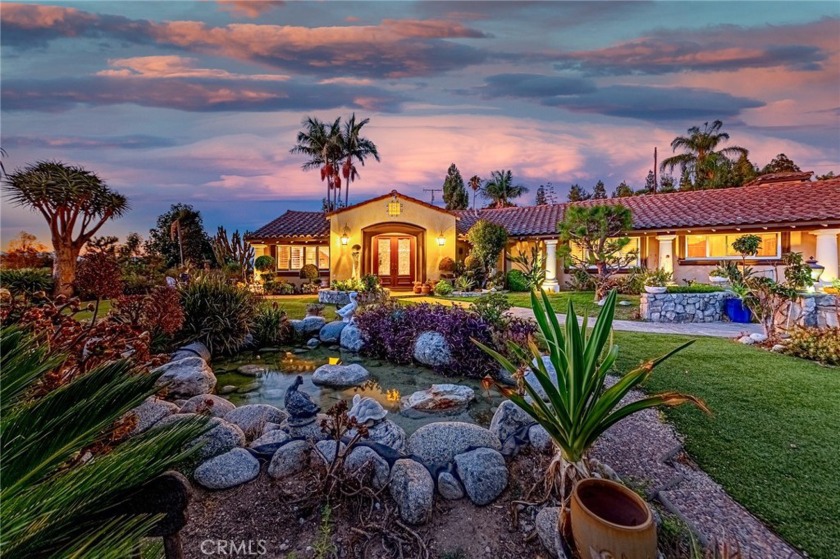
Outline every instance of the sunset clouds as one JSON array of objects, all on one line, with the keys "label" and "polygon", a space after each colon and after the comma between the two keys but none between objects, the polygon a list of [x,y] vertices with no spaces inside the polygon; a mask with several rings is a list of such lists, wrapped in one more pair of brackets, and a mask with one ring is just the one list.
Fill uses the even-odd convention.
[{"label": "sunset clouds", "polygon": [[[590,186],[602,178],[610,190],[623,179],[639,187],[652,163],[653,146],[666,155],[670,140],[690,127],[720,117],[735,143],[750,148],[752,160],[761,166],[782,151],[807,170],[840,172],[840,7],[835,3],[735,2],[725,10],[715,3],[639,2],[431,2],[319,3],[225,0],[215,3],[78,2],[62,5],[4,3],[1,7],[3,147],[9,154],[3,165],[13,168],[38,159],[61,159],[89,167],[130,198],[135,209],[113,232],[147,231],[156,215],[173,202],[192,202],[207,215],[207,224],[252,229],[286,208],[318,209],[323,188],[317,174],[300,171],[301,159],[288,153],[304,115],[330,119],[353,112],[372,119],[364,132],[378,144],[383,161],[360,168],[362,179],[351,188],[351,201],[395,189],[422,197],[422,188],[439,187],[449,163],[455,162],[466,177],[509,167],[517,181],[532,187],[550,180],[564,191],[572,181]],[[3,216],[3,242],[23,228],[37,233],[41,227],[32,215],[6,210]]]}]

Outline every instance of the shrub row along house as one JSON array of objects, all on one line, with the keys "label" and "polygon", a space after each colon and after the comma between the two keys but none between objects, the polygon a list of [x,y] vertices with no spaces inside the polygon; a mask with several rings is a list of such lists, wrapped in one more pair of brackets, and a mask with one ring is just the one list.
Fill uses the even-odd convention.
[{"label": "shrub row along house", "polygon": [[[805,258],[813,256],[825,269],[820,279],[827,282],[840,277],[838,239],[840,232],[840,178],[811,182],[811,173],[787,173],[763,176],[745,187],[672,193],[549,205],[473,210],[449,211],[394,191],[330,213],[289,211],[247,237],[259,255],[273,256],[279,277],[294,282],[304,264],[315,264],[324,280],[343,280],[368,274],[378,275],[383,286],[395,290],[410,289],[415,281],[439,279],[438,264],[446,257],[461,261],[470,252],[465,234],[480,218],[504,226],[509,234],[508,252],[522,251],[539,242],[546,257],[546,289],[558,290],[570,272],[559,258],[557,225],[569,205],[621,204],[632,210],[633,222],[628,249],[637,251],[636,265],[673,271],[674,281],[689,280],[707,281],[709,273],[721,260],[741,258],[730,246],[736,237],[749,233],[762,237],[760,253],[746,262],[759,272],[771,276],[780,274],[781,258],[785,252],[801,252]],[[499,269],[510,268],[510,263],[500,257]]]}]

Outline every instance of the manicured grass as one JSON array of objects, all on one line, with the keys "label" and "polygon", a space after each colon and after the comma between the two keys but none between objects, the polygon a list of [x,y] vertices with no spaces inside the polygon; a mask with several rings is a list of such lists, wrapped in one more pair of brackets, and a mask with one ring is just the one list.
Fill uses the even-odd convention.
[{"label": "manicured grass", "polygon": [[[318,303],[318,295],[290,295],[288,296],[273,296],[264,298],[265,304],[277,303],[279,307],[286,311],[288,318],[293,319],[302,319],[306,314],[306,305]],[[324,305],[324,309],[323,316],[329,321],[336,318],[335,305]]]},{"label": "manicured grass", "polygon": [[[768,352],[722,339],[699,337],[694,344],[656,368],[646,387],[648,391],[676,390],[696,395],[707,403],[713,414],[708,416],[689,406],[666,410],[666,414],[685,438],[685,447],[697,463],[742,504],[793,545],[801,547],[813,558],[836,557],[840,531],[840,476],[837,471],[840,458],[840,368],[824,367],[812,362]],[[677,336],[616,332],[615,337],[620,347],[618,370],[627,371],[645,359],[662,354],[689,338]]]},{"label": "manicured grass", "polygon": [[[111,300],[102,300],[100,302],[97,314],[97,321],[107,315],[111,308]],[[73,316],[75,319],[81,321],[90,321],[93,316],[93,311],[83,310]],[[81,304],[81,308],[85,309],[90,304],[95,306],[95,301],[89,301]]]},{"label": "manicured grass", "polygon": [[[594,292],[577,292],[568,291],[556,293],[549,293],[548,296],[555,311],[559,313],[565,313],[570,299],[573,303],[577,314],[581,315],[585,312],[590,316],[597,316],[601,309],[594,301]],[[639,301],[639,296],[629,295],[619,295],[619,301],[627,301],[633,304],[626,306],[616,306],[615,319],[628,320],[638,319]],[[507,293],[507,298],[512,306],[531,308],[530,293]],[[452,300],[471,302],[475,300],[471,298],[452,298]]]}]

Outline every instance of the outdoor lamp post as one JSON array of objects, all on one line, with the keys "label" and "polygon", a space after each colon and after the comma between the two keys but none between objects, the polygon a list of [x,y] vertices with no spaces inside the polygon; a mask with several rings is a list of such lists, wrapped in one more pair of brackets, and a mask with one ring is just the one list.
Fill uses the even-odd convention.
[{"label": "outdoor lamp post", "polygon": [[817,260],[812,255],[806,262],[811,271],[811,277],[815,284],[819,282],[820,277],[825,269],[825,267],[819,264]]}]

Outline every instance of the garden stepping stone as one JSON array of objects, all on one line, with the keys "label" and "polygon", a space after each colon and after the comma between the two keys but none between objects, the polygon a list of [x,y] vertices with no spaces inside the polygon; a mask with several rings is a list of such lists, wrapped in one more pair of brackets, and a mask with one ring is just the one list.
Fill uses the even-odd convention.
[{"label": "garden stepping stone", "polygon": [[154,385],[158,388],[166,388],[168,398],[172,399],[183,398],[189,398],[196,395],[211,393],[217,382],[212,370],[205,360],[200,357],[194,356],[170,362],[151,371],[153,373],[162,373]]},{"label": "garden stepping stone", "polygon": [[229,412],[236,408],[234,404],[218,396],[209,394],[193,396],[185,402],[181,407],[179,413],[197,413],[207,415],[214,417],[223,417]]},{"label": "garden stepping stone", "polygon": [[349,324],[342,321],[335,321],[328,323],[320,329],[319,335],[320,341],[326,343],[339,343],[342,331]]},{"label": "garden stepping stone", "polygon": [[303,440],[292,440],[277,449],[270,461],[267,471],[268,475],[276,479],[282,479],[298,473],[308,467],[311,448],[308,442]]},{"label": "garden stepping stone", "polygon": [[355,352],[359,352],[364,345],[364,342],[361,330],[354,324],[349,324],[341,331],[340,338],[340,346],[345,349]]},{"label": "garden stepping stone", "polygon": [[152,396],[145,400],[142,404],[129,412],[135,416],[136,420],[135,426],[131,433],[133,436],[144,432],[164,418],[179,412],[179,407],[174,403],[159,399]]},{"label": "garden stepping stone", "polygon": [[461,422],[435,422],[420,427],[410,436],[407,442],[407,453],[414,455],[432,470],[445,466],[454,459],[456,455],[478,447],[486,447],[499,450],[501,446],[498,437],[487,429],[473,424]]},{"label": "garden stepping stone", "polygon": [[508,481],[508,472],[504,458],[498,451],[488,448],[478,448],[471,451],[457,455],[454,459],[457,472],[463,483],[466,493],[472,502],[477,505],[487,505],[496,499],[506,488]]},{"label": "garden stepping stone", "polygon": [[225,385],[216,392],[220,395],[225,395],[230,394],[237,391],[237,387],[233,385]]},{"label": "garden stepping stone", "polygon": [[413,355],[414,359],[420,363],[434,368],[438,368],[450,364],[452,360],[451,349],[443,334],[432,331],[421,333],[416,339],[414,344]]},{"label": "garden stepping stone", "polygon": [[315,370],[312,376],[312,380],[313,384],[334,387],[342,387],[355,386],[365,383],[370,377],[370,373],[363,366],[358,364],[340,365],[333,365],[327,364],[319,367]]},{"label": "garden stepping stone", "polygon": [[266,423],[281,423],[286,419],[287,415],[285,412],[273,406],[266,404],[250,404],[241,406],[227,413],[224,418],[227,421],[237,425],[241,428],[248,440],[251,440],[260,436],[263,432]]},{"label": "garden stepping stone", "polygon": [[400,459],[395,462],[391,470],[389,485],[390,494],[397,504],[401,519],[410,524],[420,524],[426,522],[431,517],[434,494],[434,481],[425,466],[411,459]]},{"label": "garden stepping stone", "polygon": [[246,450],[241,448],[234,448],[233,450],[215,457],[198,466],[193,475],[196,482],[205,488],[217,490],[231,488],[247,482],[257,477],[260,469],[259,461]]},{"label": "garden stepping stone", "polygon": [[452,384],[433,384],[429,389],[415,392],[401,399],[401,407],[403,411],[410,410],[428,413],[456,413],[466,409],[475,397],[473,389],[467,386]]}]

